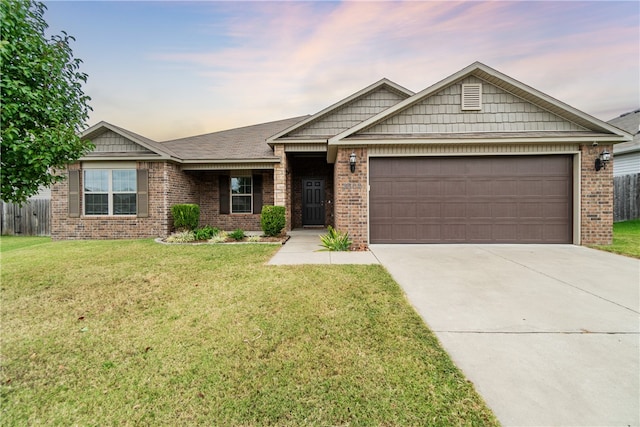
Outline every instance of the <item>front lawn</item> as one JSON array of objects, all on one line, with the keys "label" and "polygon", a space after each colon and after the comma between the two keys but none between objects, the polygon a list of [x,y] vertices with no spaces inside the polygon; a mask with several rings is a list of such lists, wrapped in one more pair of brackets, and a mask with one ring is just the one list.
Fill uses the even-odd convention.
[{"label": "front lawn", "polygon": [[640,258],[640,219],[615,223],[614,222],[613,231],[613,244],[606,246],[594,246],[595,248],[619,254]]},{"label": "front lawn", "polygon": [[2,271],[0,405],[2,425],[408,425],[497,425],[495,418],[406,301],[400,288],[381,266],[265,266],[265,262],[276,252],[277,245],[223,245],[179,246],[161,245],[149,240],[124,241],[43,242],[21,248],[11,237],[2,237]]}]

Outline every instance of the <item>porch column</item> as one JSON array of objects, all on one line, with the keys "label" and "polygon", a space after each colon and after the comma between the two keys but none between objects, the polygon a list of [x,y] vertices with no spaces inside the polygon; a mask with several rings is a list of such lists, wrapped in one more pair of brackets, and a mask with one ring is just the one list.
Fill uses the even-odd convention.
[{"label": "porch column", "polygon": [[580,148],[582,157],[581,162],[581,245],[587,245],[591,244],[598,245],[608,245],[612,243],[613,223],[613,161],[599,171],[595,171],[595,160],[603,150],[613,152],[613,145],[602,145],[594,147],[590,144],[582,144]]},{"label": "porch column", "polygon": [[288,189],[290,188],[287,171],[288,169],[287,158],[283,144],[278,144],[274,146],[274,155],[280,158],[280,163],[276,163],[274,166],[274,206],[284,206],[286,210],[286,223],[285,230],[291,230],[291,211],[290,202],[291,198]]},{"label": "porch column", "polygon": [[[358,148],[339,148],[334,167],[334,210],[335,228],[342,232],[347,231],[353,241],[352,250],[364,250],[368,245],[368,191],[367,187],[368,167],[368,155],[366,146]],[[357,163],[355,172],[350,171],[349,159],[352,152],[356,154]]]}]

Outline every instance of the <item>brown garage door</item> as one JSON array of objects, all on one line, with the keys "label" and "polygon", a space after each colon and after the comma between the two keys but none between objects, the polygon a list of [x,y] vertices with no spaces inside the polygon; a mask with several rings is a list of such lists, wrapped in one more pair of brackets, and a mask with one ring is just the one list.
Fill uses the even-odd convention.
[{"label": "brown garage door", "polygon": [[370,243],[572,243],[572,159],[570,155],[543,156],[370,158]]}]

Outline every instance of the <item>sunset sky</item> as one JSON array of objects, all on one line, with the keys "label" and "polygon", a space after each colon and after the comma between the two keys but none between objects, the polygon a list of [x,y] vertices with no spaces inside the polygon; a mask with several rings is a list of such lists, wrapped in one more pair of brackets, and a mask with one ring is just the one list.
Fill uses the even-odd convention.
[{"label": "sunset sky", "polygon": [[46,19],[53,34],[63,30],[77,38],[72,47],[75,56],[85,61],[81,70],[90,75],[84,91],[92,98],[90,125],[103,120],[159,141],[314,113],[385,77],[417,93],[477,60],[597,118],[607,120],[640,107],[640,2],[609,2],[543,1],[449,2],[423,1],[387,2],[344,1],[340,2],[213,2],[113,2],[101,1],[69,2],[47,1]]}]

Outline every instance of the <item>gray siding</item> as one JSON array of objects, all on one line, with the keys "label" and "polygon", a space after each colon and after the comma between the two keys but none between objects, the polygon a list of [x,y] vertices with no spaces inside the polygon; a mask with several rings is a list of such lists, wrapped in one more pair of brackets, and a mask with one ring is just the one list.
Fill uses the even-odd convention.
[{"label": "gray siding", "polygon": [[312,122],[288,136],[333,136],[381,112],[403,100],[405,97],[381,87],[380,89],[362,98],[356,100],[334,111],[330,114]]},{"label": "gray siding", "polygon": [[108,130],[95,138],[91,141],[96,147],[92,152],[96,153],[151,153],[153,152],[112,131]]},{"label": "gray siding", "polygon": [[623,154],[614,155],[613,170],[613,176],[621,176],[631,174],[636,174],[640,173],[640,151]]},{"label": "gray siding", "polygon": [[[443,133],[498,132],[537,131],[585,131],[586,129],[559,117],[499,88],[472,76],[457,82],[382,122],[360,132],[360,134],[398,134]],[[482,83],[482,111],[461,111],[461,85],[467,83]]]}]

